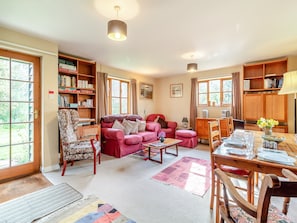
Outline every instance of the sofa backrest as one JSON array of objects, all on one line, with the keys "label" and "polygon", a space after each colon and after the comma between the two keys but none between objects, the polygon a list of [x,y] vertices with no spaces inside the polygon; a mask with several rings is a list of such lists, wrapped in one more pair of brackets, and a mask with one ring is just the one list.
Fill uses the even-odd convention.
[{"label": "sofa backrest", "polygon": [[151,114],[147,116],[146,121],[149,122],[153,122],[158,116],[164,120],[165,120],[165,116],[162,114]]},{"label": "sofa backrest", "polygon": [[101,125],[101,128],[111,128],[115,120],[117,120],[121,122],[125,119],[128,120],[132,121],[136,121],[136,119],[140,120],[144,120],[143,119],[140,115],[134,114],[130,114],[126,115],[108,115],[101,117],[100,121]]}]

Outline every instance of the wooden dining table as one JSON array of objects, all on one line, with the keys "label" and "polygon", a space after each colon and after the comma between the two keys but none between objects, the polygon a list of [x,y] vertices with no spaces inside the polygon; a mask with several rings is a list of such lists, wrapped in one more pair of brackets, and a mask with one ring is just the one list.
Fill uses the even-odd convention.
[{"label": "wooden dining table", "polygon": [[[261,159],[257,156],[258,152],[263,148],[263,140],[262,136],[264,135],[264,131],[254,131],[248,130],[253,133],[254,137],[253,148],[253,156],[232,155],[228,152],[227,147],[224,146],[224,143],[217,148],[212,154],[213,159],[217,166],[226,165],[236,167],[242,169],[246,169],[255,172],[269,174],[274,174],[278,176],[283,176],[282,171],[283,167],[284,168],[288,169],[297,174],[297,148],[296,135],[289,133],[274,133],[274,131],[272,135],[280,138],[284,137],[284,141],[278,143],[278,150],[287,152],[288,156],[295,158],[295,162],[288,164],[279,163]],[[216,201],[218,205],[220,194],[220,184],[218,179],[217,188],[217,196]],[[217,208],[216,217],[216,222],[219,222],[218,212]],[[249,194],[254,195],[254,188],[251,188],[252,192]],[[254,202],[254,197],[248,199]]]},{"label": "wooden dining table", "polygon": [[263,141],[262,137],[264,133],[261,131],[251,131],[254,135],[254,140],[253,149],[254,157],[251,158],[247,156],[243,156],[233,155],[229,154],[223,143],[219,148],[214,151],[212,155],[216,164],[221,165],[226,165],[240,168],[250,170],[256,172],[270,174],[275,174],[279,176],[283,176],[281,171],[284,168],[288,169],[297,174],[297,149],[296,136],[290,133],[273,133],[273,137],[274,136],[280,137],[278,138],[284,137],[284,141],[278,143],[278,147],[277,150],[281,150],[286,151],[289,156],[295,158],[296,160],[292,165],[283,164],[260,159],[259,159],[257,155],[260,148],[262,148]]}]

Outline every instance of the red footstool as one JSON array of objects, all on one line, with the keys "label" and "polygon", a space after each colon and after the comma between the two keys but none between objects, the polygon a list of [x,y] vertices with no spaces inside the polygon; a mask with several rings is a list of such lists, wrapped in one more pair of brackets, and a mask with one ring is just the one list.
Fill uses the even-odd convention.
[{"label": "red footstool", "polygon": [[175,134],[175,138],[178,139],[183,140],[177,145],[190,148],[195,148],[193,147],[197,146],[197,135],[195,131],[191,130],[177,130]]}]

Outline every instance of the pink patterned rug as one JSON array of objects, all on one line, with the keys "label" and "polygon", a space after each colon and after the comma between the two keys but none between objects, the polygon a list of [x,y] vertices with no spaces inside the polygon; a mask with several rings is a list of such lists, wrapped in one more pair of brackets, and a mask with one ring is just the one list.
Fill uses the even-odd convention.
[{"label": "pink patterned rug", "polygon": [[156,175],[151,178],[162,182],[169,185],[173,185],[200,196],[203,197],[209,188],[211,183],[211,166],[209,161],[201,159],[189,157],[183,157],[178,161],[166,168]]}]

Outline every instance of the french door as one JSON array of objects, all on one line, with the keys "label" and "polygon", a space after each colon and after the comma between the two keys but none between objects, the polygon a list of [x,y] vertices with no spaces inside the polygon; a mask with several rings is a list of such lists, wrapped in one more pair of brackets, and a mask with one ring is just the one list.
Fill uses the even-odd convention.
[{"label": "french door", "polygon": [[40,168],[41,144],[40,136],[41,132],[40,101],[41,96],[40,89],[40,61],[39,57],[24,54],[0,49],[0,182],[3,181],[38,172]]}]

